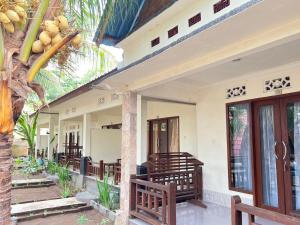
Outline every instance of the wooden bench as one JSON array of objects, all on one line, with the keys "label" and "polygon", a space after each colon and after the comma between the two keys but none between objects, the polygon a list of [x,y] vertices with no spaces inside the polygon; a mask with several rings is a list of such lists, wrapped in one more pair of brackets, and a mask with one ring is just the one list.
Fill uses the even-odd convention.
[{"label": "wooden bench", "polygon": [[196,159],[190,154],[185,152],[178,152],[176,153],[164,153],[154,154],[149,157],[148,166],[148,171],[147,180],[151,182],[166,185],[173,183],[176,185],[176,202],[188,201],[201,207],[206,208],[206,205],[202,203],[203,193],[203,182],[202,169],[203,163]]},{"label": "wooden bench", "polygon": [[300,225],[300,218],[293,217],[288,215],[285,215],[272,211],[244,204],[241,202],[241,198],[238,196],[233,196],[231,200],[231,217],[232,225],[243,225],[242,217],[242,213],[244,213],[248,214],[248,224],[251,225],[263,225],[261,224],[256,223],[256,217],[262,218],[268,220],[278,223],[286,225]]}]

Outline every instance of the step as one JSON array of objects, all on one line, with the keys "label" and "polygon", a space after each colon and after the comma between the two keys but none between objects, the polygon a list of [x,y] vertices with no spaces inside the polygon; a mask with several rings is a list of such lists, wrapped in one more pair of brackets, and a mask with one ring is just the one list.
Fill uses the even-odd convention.
[{"label": "step", "polygon": [[13,189],[27,188],[44,187],[48,187],[56,184],[51,180],[46,178],[42,178],[40,179],[30,179],[18,180],[14,180],[12,181],[12,185]]},{"label": "step", "polygon": [[49,211],[45,211],[37,213],[33,213],[21,216],[19,216],[15,218],[18,222],[32,220],[34,219],[47,217],[52,216],[65,214],[72,213],[76,213],[85,211],[89,210],[93,210],[93,207],[88,205],[84,205],[86,206],[81,206],[77,207],[62,209],[57,209]]},{"label": "step", "polygon": [[88,205],[87,204],[79,201],[74,197],[71,198],[59,199],[58,199],[42,201],[29,203],[20,204],[12,205],[11,208],[11,212],[12,216],[26,216],[26,214],[34,214],[44,212],[42,213],[47,213],[51,211],[66,209],[76,208],[84,206]]}]

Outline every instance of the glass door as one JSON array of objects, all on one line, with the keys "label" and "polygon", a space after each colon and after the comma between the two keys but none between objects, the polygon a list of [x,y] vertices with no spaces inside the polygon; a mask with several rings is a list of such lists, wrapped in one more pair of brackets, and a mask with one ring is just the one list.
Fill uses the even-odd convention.
[{"label": "glass door", "polygon": [[257,192],[256,200],[259,207],[264,208],[283,213],[285,213],[284,188],[283,167],[281,137],[280,110],[280,102],[275,100],[266,101],[255,103],[254,108],[255,147],[256,151],[255,153],[256,175],[256,194]]},{"label": "glass door", "polygon": [[282,112],[282,121],[283,133],[282,137],[283,155],[284,173],[285,181],[286,205],[286,209],[288,214],[293,215],[300,215],[300,97],[290,97],[282,100],[281,104]]},{"label": "glass door", "polygon": [[167,118],[151,120],[149,122],[149,155],[153,154],[154,153],[159,153],[178,152],[179,150],[179,118],[177,117],[170,117],[172,118]]}]

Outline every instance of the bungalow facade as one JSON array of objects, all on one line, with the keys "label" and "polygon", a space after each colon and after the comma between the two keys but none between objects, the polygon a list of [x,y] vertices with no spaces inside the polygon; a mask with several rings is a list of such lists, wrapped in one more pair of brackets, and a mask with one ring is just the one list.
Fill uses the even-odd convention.
[{"label": "bungalow facade", "polygon": [[[96,43],[116,46],[124,50],[124,59],[116,69],[60,98],[49,104],[49,108],[43,109],[38,123],[40,128],[49,127],[48,150],[51,159],[53,150],[64,153],[64,143],[71,135],[76,143],[82,147],[82,156],[90,157],[97,162],[101,160],[112,163],[121,158],[121,199],[120,224],[128,224],[128,217],[130,210],[130,175],[140,172],[152,153],[187,152],[203,163],[203,202],[212,202],[227,207],[231,206],[231,196],[239,195],[244,203],[275,212],[297,217],[300,209],[300,28],[299,0],[236,0],[178,1],[174,0],[150,1],[139,0],[125,16],[119,17],[123,7],[119,2],[114,13],[105,30],[101,23],[94,39]],[[55,141],[50,142],[55,135]]]}]

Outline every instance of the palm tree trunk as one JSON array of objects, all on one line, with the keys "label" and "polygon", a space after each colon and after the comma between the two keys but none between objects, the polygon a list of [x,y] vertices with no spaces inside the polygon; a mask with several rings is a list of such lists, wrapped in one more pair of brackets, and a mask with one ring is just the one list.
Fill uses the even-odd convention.
[{"label": "palm tree trunk", "polygon": [[12,147],[13,135],[11,134],[1,134],[0,132],[0,225],[10,225],[11,223],[10,213],[11,207],[11,188],[12,178],[11,174],[12,168]]}]

